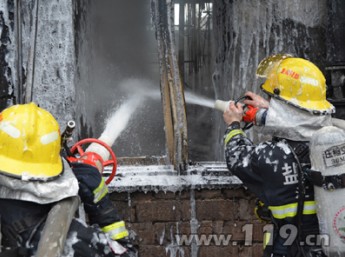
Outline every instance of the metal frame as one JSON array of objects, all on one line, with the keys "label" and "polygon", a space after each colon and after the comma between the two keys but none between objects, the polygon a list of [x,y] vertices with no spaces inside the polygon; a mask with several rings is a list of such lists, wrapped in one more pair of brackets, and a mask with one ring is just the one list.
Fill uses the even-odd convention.
[{"label": "metal frame", "polygon": [[152,11],[154,15],[154,19],[157,35],[159,57],[160,61],[161,87],[162,98],[166,137],[168,161],[173,164],[174,167],[179,173],[185,171],[187,167],[188,155],[187,130],[187,124],[183,86],[180,74],[176,53],[173,30],[174,30],[173,17],[173,3],[170,1],[152,0]]}]

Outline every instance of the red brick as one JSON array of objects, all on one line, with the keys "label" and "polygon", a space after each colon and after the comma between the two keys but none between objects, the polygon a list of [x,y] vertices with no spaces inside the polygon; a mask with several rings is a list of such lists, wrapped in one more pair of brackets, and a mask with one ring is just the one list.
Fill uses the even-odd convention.
[{"label": "red brick", "polygon": [[191,226],[189,221],[184,221],[186,222],[178,222],[177,224],[177,222],[173,224],[173,229],[174,229],[173,231],[180,234],[190,234],[191,232]]},{"label": "red brick", "polygon": [[258,244],[260,243],[256,243],[252,245],[253,250],[252,253],[253,253],[252,257],[262,257],[263,255],[263,245],[262,243]]},{"label": "red brick", "polygon": [[225,198],[228,199],[247,199],[256,198],[254,194],[247,190],[242,187],[237,187],[239,188],[229,189],[223,189],[222,192]]},{"label": "red brick", "polygon": [[[187,247],[178,246],[174,244],[172,245],[168,245],[165,247],[166,255],[162,255],[164,256],[171,257],[190,257],[190,249],[191,248]],[[157,257],[154,255],[150,256],[153,257]],[[161,256],[156,256],[159,257]]]},{"label": "red brick", "polygon": [[154,199],[170,199],[174,200],[179,199],[179,194],[174,192],[159,192],[153,195]]},{"label": "red brick", "polygon": [[241,246],[238,248],[239,252],[239,253],[238,257],[262,257],[263,253],[263,248],[262,244],[255,244],[251,246]]},{"label": "red brick", "polygon": [[[120,212],[124,215],[127,222],[127,227],[137,234],[137,242],[139,246],[139,252],[141,257],[155,256],[160,257],[180,256],[191,257],[192,249],[198,251],[198,257],[228,256],[245,257],[262,257],[262,230],[266,223],[260,223],[255,217],[253,212],[255,197],[247,191],[242,188],[235,189],[211,190],[194,191],[194,200],[190,202],[191,192],[187,190],[182,192],[174,193],[170,192],[166,193],[162,192],[156,193],[152,192],[146,193],[136,192],[131,194],[123,193],[119,194],[113,193],[111,197],[117,206]],[[196,231],[191,231],[191,214],[194,211],[196,215],[196,227],[198,235],[232,235],[231,245],[227,246],[216,246],[213,241],[210,246],[201,246],[197,248],[193,248],[190,246],[176,246],[176,234],[183,235],[188,235]],[[253,246],[243,246],[245,233],[242,228],[248,223],[253,224]],[[232,243],[237,243],[237,245],[232,245]],[[192,210],[193,206],[196,210]]]},{"label": "red brick", "polygon": [[156,231],[150,228],[154,227],[153,226],[151,222],[146,222],[144,223],[132,223],[128,225],[127,226],[135,232],[137,236],[135,241],[139,244],[137,245],[158,245],[156,240],[155,233]]},{"label": "red brick", "polygon": [[[183,223],[173,222],[166,222],[164,223],[158,223],[154,224],[153,228],[155,231],[155,240],[158,244],[163,245],[167,245],[175,242],[176,240],[175,236],[176,234],[185,233],[189,233],[189,228],[187,223]],[[186,230],[187,229],[188,230],[184,231],[184,226]],[[180,231],[182,230],[183,232]]]},{"label": "red brick", "polygon": [[[237,250],[237,248],[232,246],[220,247],[222,246],[203,246],[199,247],[199,251],[198,257],[238,257]],[[252,256],[248,256],[246,257],[250,257]]]},{"label": "red brick", "polygon": [[199,234],[212,234],[213,232],[213,222],[211,221],[199,221],[198,235]]},{"label": "red brick", "polygon": [[195,199],[201,200],[205,199],[209,200],[214,199],[225,199],[224,196],[220,190],[199,190],[195,191]]},{"label": "red brick", "polygon": [[251,221],[256,219],[256,217],[254,213],[255,204],[255,200],[241,199],[239,199],[238,202],[238,210],[236,219]]},{"label": "red brick", "polygon": [[179,257],[190,257],[190,249],[187,247],[183,247],[175,245],[160,246],[144,245],[143,246],[139,246],[139,256],[142,257],[172,257],[170,256]]},{"label": "red brick", "polygon": [[155,194],[151,192],[145,192],[147,193],[141,192],[137,192],[130,194],[130,198],[131,202],[135,203],[145,201],[151,201],[155,198],[154,197]]},{"label": "red brick", "polygon": [[181,220],[180,205],[179,201],[174,201],[162,200],[160,201],[142,202],[138,202],[135,207],[136,209],[136,215],[137,219],[135,219],[139,222],[152,221],[177,221]]},{"label": "red brick", "polygon": [[129,196],[128,193],[125,192],[121,193],[115,192],[113,192],[109,194],[110,200],[115,201],[128,201]]},{"label": "red brick", "polygon": [[139,256],[142,257],[161,257],[170,256],[168,255],[167,255],[164,247],[162,246],[146,245],[142,245],[140,246],[139,247]]},{"label": "red brick", "polygon": [[[242,221],[235,221],[237,222],[231,221],[233,222],[227,221],[229,222],[224,223],[223,230],[221,234],[231,234],[233,240],[244,241],[245,237],[251,235],[252,241],[255,242],[261,242],[263,237],[263,228],[264,224],[259,223],[249,223]],[[250,227],[251,224],[254,226]]]},{"label": "red brick", "polygon": [[218,221],[214,221],[213,224],[213,233],[216,234],[224,234],[223,229],[224,225],[224,221],[220,220]]},{"label": "red brick", "polygon": [[197,200],[196,203],[196,210],[197,216],[196,216],[198,220],[233,220],[234,218],[234,212],[236,212],[236,206],[233,201],[229,200],[221,200],[215,199],[217,200]]},{"label": "red brick", "polygon": [[189,191],[183,190],[185,191],[171,192],[159,192],[155,194],[154,193],[154,198],[157,199],[172,199],[177,200],[190,199],[190,191],[188,190]]},{"label": "red brick", "polygon": [[117,209],[120,214],[126,222],[135,222],[135,216],[136,218],[135,212],[135,208],[130,207],[127,202],[122,202],[116,201],[114,202],[113,202]]}]

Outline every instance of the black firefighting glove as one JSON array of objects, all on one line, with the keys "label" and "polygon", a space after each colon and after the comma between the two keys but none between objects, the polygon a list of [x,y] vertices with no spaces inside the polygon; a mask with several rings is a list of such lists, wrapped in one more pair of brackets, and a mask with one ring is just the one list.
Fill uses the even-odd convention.
[{"label": "black firefighting glove", "polygon": [[271,220],[272,215],[270,210],[268,208],[263,202],[258,199],[257,198],[254,210],[254,212],[257,217],[260,221],[266,222],[270,222]]},{"label": "black firefighting glove", "polygon": [[91,224],[97,224],[101,227],[102,231],[108,234],[112,239],[116,240],[124,238],[128,236],[128,232],[125,226],[125,222],[121,218],[108,196],[108,189],[103,178],[97,169],[93,166],[81,163],[71,163],[72,169],[79,182],[79,195],[84,205],[85,210],[88,215]]}]

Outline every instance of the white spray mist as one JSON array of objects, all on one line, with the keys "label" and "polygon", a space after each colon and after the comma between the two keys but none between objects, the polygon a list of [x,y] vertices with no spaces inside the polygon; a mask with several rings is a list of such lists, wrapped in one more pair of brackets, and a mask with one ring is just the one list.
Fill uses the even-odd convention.
[{"label": "white spray mist", "polygon": [[[107,121],[105,129],[99,138],[99,139],[107,144],[107,145],[112,146],[115,141],[126,128],[129,122],[135,111],[142,103],[145,98],[140,95],[134,95],[124,102],[110,117]],[[109,152],[103,147],[98,144],[93,143],[85,150],[88,152],[95,152],[99,154],[104,160],[108,160],[109,156]]]}]

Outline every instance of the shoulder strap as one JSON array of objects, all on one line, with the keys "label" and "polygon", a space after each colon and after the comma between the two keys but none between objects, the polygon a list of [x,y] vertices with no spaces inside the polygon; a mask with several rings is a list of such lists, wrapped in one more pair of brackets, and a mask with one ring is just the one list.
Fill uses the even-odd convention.
[{"label": "shoulder strap", "polygon": [[301,164],[310,164],[310,159],[309,155],[310,151],[309,150],[309,146],[304,142],[299,142],[287,140],[287,144],[289,145],[295,156]]},{"label": "shoulder strap", "polygon": [[41,223],[45,221],[47,215],[39,215],[35,216],[28,216],[22,219],[18,220],[15,221],[8,225],[4,224],[2,224],[2,230],[5,237],[6,238],[2,238],[6,241],[6,244],[12,247],[16,247],[17,246],[17,242],[18,240],[22,240],[21,237],[21,233],[22,233],[31,228],[39,226]]},{"label": "shoulder strap", "polygon": [[293,146],[292,144],[291,146],[289,141],[287,141],[287,145],[288,145],[297,163],[298,171],[298,198],[297,215],[298,237],[299,241],[297,245],[300,253],[302,257],[306,256],[306,255],[303,248],[299,243],[299,242],[303,242],[302,233],[301,234],[302,228],[302,221],[304,205],[305,195],[305,190],[304,179],[305,179],[302,166],[300,160],[305,159],[307,156],[309,159],[309,148],[306,144],[298,142],[292,142]]},{"label": "shoulder strap", "polygon": [[18,247],[0,252],[0,257],[27,257],[31,256],[31,254],[30,250],[23,247]]},{"label": "shoulder strap", "polygon": [[321,172],[309,169],[305,172],[307,172],[308,179],[315,185],[319,187],[323,187],[325,190],[330,191],[337,189],[345,188],[345,173],[334,175],[323,176]]}]

